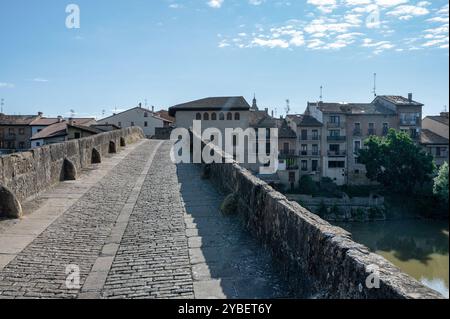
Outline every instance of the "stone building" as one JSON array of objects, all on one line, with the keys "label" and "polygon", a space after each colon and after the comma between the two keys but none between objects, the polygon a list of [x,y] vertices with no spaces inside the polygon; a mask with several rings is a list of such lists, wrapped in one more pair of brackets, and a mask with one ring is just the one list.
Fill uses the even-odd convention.
[{"label": "stone building", "polygon": [[312,116],[303,114],[304,115],[287,115],[286,120],[291,129],[296,133],[296,147],[295,145],[296,152],[299,157],[299,173],[300,177],[304,175],[310,175],[315,181],[319,181],[321,176],[322,158],[323,156],[321,138],[323,124]]},{"label": "stone building", "polygon": [[117,114],[113,114],[113,115],[98,121],[98,124],[112,124],[118,127],[123,128],[137,126],[142,128],[146,137],[150,138],[154,136],[156,128],[161,128],[170,126],[173,122],[168,119],[163,118],[158,115],[152,110],[147,109],[139,105],[139,106],[132,108]]},{"label": "stone building", "polygon": [[434,157],[436,165],[441,166],[445,162],[449,161],[449,112],[443,112],[438,116],[429,116],[425,117],[422,123],[421,145]]},{"label": "stone building", "polygon": [[419,143],[422,129],[422,120],[421,122],[423,104],[413,100],[410,93],[407,98],[400,96],[385,95],[376,97],[371,103],[341,103],[309,102],[305,114],[313,117],[319,122],[323,124],[321,132],[320,144],[322,165],[321,170],[321,176],[331,178],[337,185],[366,185],[372,183],[367,179],[364,165],[359,164],[356,154],[359,148],[364,147],[364,141],[371,135],[385,136],[390,128],[407,132],[413,140]]},{"label": "stone building", "polygon": [[83,119],[69,119],[68,121],[64,120],[49,126],[41,130],[31,137],[31,147],[34,148],[50,144],[58,143],[74,139],[82,138],[101,133],[104,131],[89,126],[91,125],[95,125],[95,119],[91,118]]},{"label": "stone building", "polygon": [[0,154],[5,154],[18,151],[24,151],[30,148],[31,144],[30,139],[32,135],[32,129],[30,125],[35,120],[40,118],[40,114],[38,115],[10,115],[0,114]]}]

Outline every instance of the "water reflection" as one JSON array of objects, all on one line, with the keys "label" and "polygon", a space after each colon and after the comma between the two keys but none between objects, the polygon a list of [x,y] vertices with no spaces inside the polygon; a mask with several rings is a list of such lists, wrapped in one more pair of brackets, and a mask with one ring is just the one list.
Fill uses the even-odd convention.
[{"label": "water reflection", "polygon": [[354,240],[368,246],[372,251],[385,257],[405,272],[431,288],[436,290],[448,298],[449,294],[449,228],[448,221],[434,221],[411,220],[407,221],[393,221],[366,223],[339,223],[337,224],[352,233]]}]

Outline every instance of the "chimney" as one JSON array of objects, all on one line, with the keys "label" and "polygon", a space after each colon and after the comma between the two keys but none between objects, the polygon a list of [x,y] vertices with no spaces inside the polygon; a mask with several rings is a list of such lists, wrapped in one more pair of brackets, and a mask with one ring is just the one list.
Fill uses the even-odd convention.
[{"label": "chimney", "polygon": [[154,113],[154,108],[155,108],[152,104],[152,113]]},{"label": "chimney", "polygon": [[68,121],[69,125],[73,125],[74,123],[74,122],[73,118],[69,118]]},{"label": "chimney", "polygon": [[63,117],[59,115],[60,116],[57,116],[58,121],[60,124],[63,120]]},{"label": "chimney", "polygon": [[408,96],[408,101],[411,103],[413,100],[413,93],[409,93]]},{"label": "chimney", "polygon": [[268,113],[268,108],[265,108],[265,111],[267,115]]},{"label": "chimney", "polygon": [[441,112],[440,115],[442,117],[449,118],[449,112]]},{"label": "chimney", "polygon": [[271,113],[272,119],[274,116],[274,110],[272,110]]},{"label": "chimney", "polygon": [[140,108],[142,108],[142,103],[139,103],[138,106]]},{"label": "chimney", "polygon": [[38,116],[41,117],[43,116],[43,112],[38,112]]}]

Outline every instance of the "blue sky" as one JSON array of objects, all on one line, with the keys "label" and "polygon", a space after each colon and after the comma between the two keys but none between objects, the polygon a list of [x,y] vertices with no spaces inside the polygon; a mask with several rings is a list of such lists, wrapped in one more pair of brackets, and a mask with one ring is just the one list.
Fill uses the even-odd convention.
[{"label": "blue sky", "polygon": [[[372,100],[373,72],[378,74],[378,94],[406,95],[413,91],[415,99],[425,104],[424,114],[433,114],[442,111],[449,101],[448,46],[448,1],[376,0],[161,0],[76,0],[70,1],[50,0],[0,0],[0,98],[5,98],[5,113],[32,114],[42,111],[47,115],[69,115],[72,108],[78,116],[97,116],[137,105],[145,100],[159,109],[190,100],[209,96],[244,95],[250,103],[255,91],[260,106],[276,110],[278,115],[284,113],[286,99],[290,100],[292,113],[303,112],[307,101],[316,101],[319,97],[319,86],[324,85],[324,101],[351,102],[367,102]],[[80,9],[80,29],[66,29],[66,5],[76,3]]]}]

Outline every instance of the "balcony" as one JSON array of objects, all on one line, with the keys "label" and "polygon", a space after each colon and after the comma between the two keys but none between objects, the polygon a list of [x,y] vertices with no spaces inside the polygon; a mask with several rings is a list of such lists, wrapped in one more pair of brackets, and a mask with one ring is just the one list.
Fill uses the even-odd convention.
[{"label": "balcony", "polygon": [[279,157],[282,159],[298,157],[298,155],[295,150],[280,150],[279,153]]},{"label": "balcony", "polygon": [[300,141],[318,141],[320,140],[320,136],[318,135],[309,135],[307,136],[300,136]]},{"label": "balcony", "polygon": [[346,136],[327,136],[327,141],[332,142],[345,142],[346,140]]},{"label": "balcony", "polygon": [[327,153],[329,157],[345,157],[347,153],[344,149],[344,151],[333,151],[329,150]]},{"label": "balcony", "polygon": [[421,122],[422,121],[418,118],[416,119],[400,119],[400,125],[403,126],[420,126]]},{"label": "balcony", "polygon": [[320,151],[300,151],[299,154],[301,156],[320,156]]},{"label": "balcony", "polygon": [[344,123],[338,122],[327,122],[327,128],[342,128],[344,127]]},{"label": "balcony", "polygon": [[294,165],[286,165],[286,170],[298,170],[299,168],[300,167],[296,164]]}]

